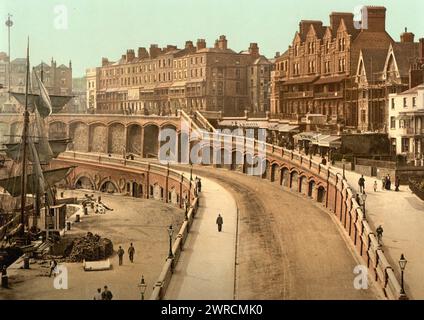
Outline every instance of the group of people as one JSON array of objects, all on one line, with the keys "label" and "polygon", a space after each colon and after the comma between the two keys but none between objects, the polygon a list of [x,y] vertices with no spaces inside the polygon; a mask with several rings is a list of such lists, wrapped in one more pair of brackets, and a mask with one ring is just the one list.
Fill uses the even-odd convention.
[{"label": "group of people", "polygon": [[[388,173],[387,176],[383,177],[381,181],[381,190],[391,190],[391,184],[392,184],[390,175]],[[365,193],[365,180],[363,175],[362,174],[358,181],[359,191],[361,193]],[[399,177],[395,176],[395,191],[399,191],[400,181]],[[377,182],[378,181],[374,181],[373,188],[374,192],[377,192],[378,187]]]},{"label": "group of people", "polygon": [[98,287],[97,292],[94,297],[94,300],[112,300],[113,296],[112,292],[109,290],[107,286],[104,286],[104,289],[102,293],[101,288],[99,288]]},{"label": "group of people", "polygon": [[[135,249],[133,245],[133,243],[131,243],[129,248],[128,249],[128,254],[130,262],[133,263],[134,261]],[[119,246],[119,248],[117,252],[120,266],[123,265],[123,257],[125,253],[124,248],[123,250],[122,246]]]}]

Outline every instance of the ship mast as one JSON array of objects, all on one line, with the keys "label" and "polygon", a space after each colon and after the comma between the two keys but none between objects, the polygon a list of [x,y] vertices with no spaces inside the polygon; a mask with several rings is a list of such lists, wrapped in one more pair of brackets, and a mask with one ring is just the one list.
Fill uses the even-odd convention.
[{"label": "ship mast", "polygon": [[21,235],[24,235],[26,201],[27,173],[26,169],[27,165],[27,152],[29,119],[28,102],[29,75],[29,39],[28,37],[27,48],[27,56],[26,75],[25,98],[25,103],[24,118],[22,138],[23,147],[22,162],[22,167],[21,190],[22,193],[21,198],[21,216],[20,223],[22,224]]}]

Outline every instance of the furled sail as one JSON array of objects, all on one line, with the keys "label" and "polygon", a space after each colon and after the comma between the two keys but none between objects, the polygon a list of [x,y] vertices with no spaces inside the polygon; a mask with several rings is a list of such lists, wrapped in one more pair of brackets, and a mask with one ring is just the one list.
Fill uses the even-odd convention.
[{"label": "furled sail", "polygon": [[[53,169],[43,171],[44,181],[47,186],[52,186],[57,183],[66,178],[70,174],[74,167],[73,166]],[[11,196],[16,197],[21,196],[22,192],[21,187],[21,176],[15,176],[13,177],[4,179],[0,179],[0,187],[4,188]],[[39,175],[32,173],[27,175],[27,194],[35,194],[37,190],[35,189],[38,184]]]},{"label": "furled sail", "polygon": [[[65,96],[53,95],[49,95],[51,102],[52,109],[52,113],[56,113],[60,112],[63,108],[73,97],[74,96]],[[36,104],[38,109],[39,107],[44,105],[43,104],[42,99],[39,94],[29,93],[28,94],[28,105],[30,110],[33,111],[35,107]],[[19,104],[24,105],[25,105],[25,93],[11,92],[10,92],[13,96],[14,98],[18,100]]]},{"label": "furled sail", "polygon": [[[66,151],[67,147],[72,141],[72,139],[53,139],[48,141],[52,154],[52,158],[56,158],[62,153]],[[19,162],[20,159],[21,143],[9,143],[4,145],[7,147],[4,150],[9,158]],[[47,159],[46,155],[43,155],[42,148],[40,148],[39,143],[35,142],[34,143],[38,153],[39,157],[41,163],[46,163],[51,159]],[[32,163],[32,155],[30,154],[28,158]]]},{"label": "furled sail", "polygon": [[52,111],[52,106],[50,98],[46,88],[38,76],[36,72],[34,72],[34,74],[38,84],[40,93],[38,101],[36,101],[36,104],[37,108],[36,109],[43,118],[45,118],[51,115]]}]

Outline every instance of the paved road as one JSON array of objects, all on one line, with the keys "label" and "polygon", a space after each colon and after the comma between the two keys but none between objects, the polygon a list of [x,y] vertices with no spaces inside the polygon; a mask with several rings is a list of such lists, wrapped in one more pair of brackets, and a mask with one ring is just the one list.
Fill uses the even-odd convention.
[{"label": "paved road", "polygon": [[[211,300],[224,299],[229,300],[234,298],[235,247],[237,218],[237,209],[235,201],[231,194],[220,185],[212,180],[204,178],[202,182],[202,190],[200,202],[200,207],[193,224],[188,238],[177,265],[166,294],[165,299],[170,300],[192,299]],[[224,222],[222,233],[217,231],[216,219],[219,212],[223,216]]]},{"label": "paved road", "polygon": [[[316,203],[301,196],[283,191],[281,187],[261,179],[226,170],[194,167],[194,174],[214,180],[232,193],[239,207],[238,245],[235,299],[373,299],[377,297],[374,288],[359,291],[353,288],[353,269],[357,264],[354,256],[345,242],[341,233],[330,216]],[[215,261],[208,266],[203,265],[204,275],[198,279],[199,283],[208,278],[211,272],[220,267],[222,261]],[[201,238],[204,246],[215,248],[217,244],[215,238],[210,238],[206,233],[203,238],[200,227],[194,243]],[[227,208],[227,203],[211,200],[212,205]],[[205,260],[209,251],[202,251]],[[198,297],[206,295],[202,292],[198,292]],[[208,216],[204,215],[198,218],[203,219]],[[220,280],[220,286],[225,283]],[[177,290],[174,285],[173,290]]]},{"label": "paved road", "polygon": [[[392,191],[381,190],[381,181],[376,179],[376,177],[365,177],[366,183],[365,182],[367,196],[366,203],[366,215],[369,223],[374,230],[381,224],[384,230],[383,237],[383,248],[387,257],[397,273],[399,273],[398,262],[401,254],[404,253],[408,263],[405,272],[405,285],[407,293],[411,298],[418,299],[424,299],[424,277],[423,273],[424,267],[424,234],[423,230],[424,226],[424,202],[412,193],[408,186],[401,186],[399,192],[393,191],[394,187],[392,182]],[[358,189],[357,184],[360,174],[350,171],[346,171],[345,175],[348,180],[354,189]],[[373,192],[373,183],[377,180],[378,188],[377,192]]]}]

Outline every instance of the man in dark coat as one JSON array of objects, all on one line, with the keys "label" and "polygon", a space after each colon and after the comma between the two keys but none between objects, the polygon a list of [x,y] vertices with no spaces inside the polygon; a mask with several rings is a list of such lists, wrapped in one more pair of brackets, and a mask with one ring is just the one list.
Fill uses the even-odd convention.
[{"label": "man in dark coat", "polygon": [[358,182],[360,193],[364,193],[365,185],[365,180],[363,175],[361,175],[361,176],[358,181]]},{"label": "man in dark coat", "polygon": [[110,290],[109,291],[107,286],[104,286],[104,291],[102,293],[102,300],[112,300],[113,296]]},{"label": "man in dark coat", "polygon": [[216,220],[216,224],[218,225],[218,231],[220,232],[222,231],[223,219],[221,215],[219,214]]},{"label": "man in dark coat", "polygon": [[134,257],[135,249],[133,245],[133,243],[131,243],[129,248],[128,251],[130,262],[133,263]]},{"label": "man in dark coat", "polygon": [[121,246],[119,246],[119,248],[117,252],[119,259],[119,265],[122,265],[123,261],[124,250],[123,250]]}]

